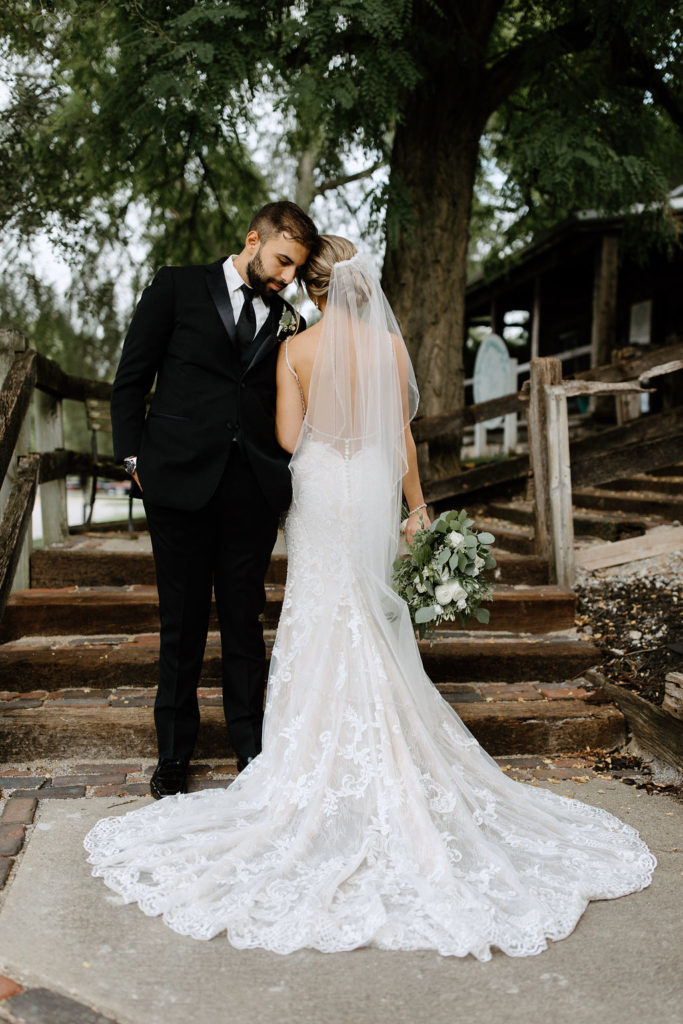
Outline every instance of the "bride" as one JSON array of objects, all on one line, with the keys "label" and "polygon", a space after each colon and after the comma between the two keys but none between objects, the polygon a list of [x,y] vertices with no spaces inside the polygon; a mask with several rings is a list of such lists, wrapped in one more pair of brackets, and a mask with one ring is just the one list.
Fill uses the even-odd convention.
[{"label": "bride", "polygon": [[490,959],[494,947],[513,957],[537,954],[572,931],[590,900],[620,897],[649,885],[656,861],[634,829],[603,810],[506,777],[424,674],[407,607],[390,588],[390,572],[397,544],[402,489],[412,512],[407,533],[414,534],[424,509],[410,427],[418,397],[409,357],[372,265],[345,239],[325,235],[306,272],[307,289],[324,314],[316,325],[282,345],[278,367],[277,434],[292,456],[293,501],[286,524],[289,575],[269,675],[262,752],[228,788],[175,796],[98,822],[84,841],[94,873],[118,894],[184,935],[206,940],[224,932],[234,947],[260,947],[283,954],[306,947],[331,952],[369,946],[395,950],[433,949],[442,954]]}]

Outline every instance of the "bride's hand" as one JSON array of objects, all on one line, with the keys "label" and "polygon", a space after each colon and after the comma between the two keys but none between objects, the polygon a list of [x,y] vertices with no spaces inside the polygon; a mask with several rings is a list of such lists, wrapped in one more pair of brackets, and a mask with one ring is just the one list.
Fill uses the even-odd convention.
[{"label": "bride's hand", "polygon": [[410,544],[414,538],[415,534],[421,529],[428,529],[432,522],[424,509],[409,516],[406,521],[405,532],[405,537],[406,543]]}]

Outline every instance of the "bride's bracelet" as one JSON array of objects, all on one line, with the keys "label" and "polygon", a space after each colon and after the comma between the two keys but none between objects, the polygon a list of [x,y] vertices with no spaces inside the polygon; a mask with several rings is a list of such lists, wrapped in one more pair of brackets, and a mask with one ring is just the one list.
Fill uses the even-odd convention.
[{"label": "bride's bracelet", "polygon": [[408,516],[409,517],[417,513],[423,509],[426,509],[427,507],[426,503],[423,503],[411,511],[409,511]]}]

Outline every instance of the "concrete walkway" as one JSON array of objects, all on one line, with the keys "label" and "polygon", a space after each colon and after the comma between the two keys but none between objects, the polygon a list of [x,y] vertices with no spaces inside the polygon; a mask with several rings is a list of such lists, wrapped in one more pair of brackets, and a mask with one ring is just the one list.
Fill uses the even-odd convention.
[{"label": "concrete walkway", "polygon": [[158,919],[145,917],[136,906],[124,906],[99,880],[91,878],[81,845],[84,834],[99,817],[138,806],[144,797],[41,800],[32,835],[5,894],[0,913],[0,972],[27,988],[24,993],[4,999],[0,983],[0,1020],[45,1024],[205,1024],[455,1024],[642,1024],[680,1024],[683,1001],[683,895],[683,805],[666,794],[648,794],[615,780],[592,779],[583,785],[564,780],[553,790],[608,809],[637,828],[660,861],[651,888],[619,900],[591,903],[573,934],[534,958],[513,959],[497,953],[490,962],[444,958],[430,952],[397,954],[371,950],[331,955],[305,951],[284,958],[261,951],[236,951],[220,936],[207,944],[176,935]]}]

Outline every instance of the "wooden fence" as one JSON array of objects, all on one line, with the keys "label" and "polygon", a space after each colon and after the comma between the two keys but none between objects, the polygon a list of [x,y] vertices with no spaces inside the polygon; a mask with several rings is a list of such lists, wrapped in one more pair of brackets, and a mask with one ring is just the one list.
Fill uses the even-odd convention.
[{"label": "wooden fence", "polygon": [[[683,405],[668,412],[628,419],[629,407],[624,398],[651,389],[643,386],[652,379],[683,369],[683,345],[678,344],[651,350],[621,350],[614,353],[612,363],[576,374],[573,380],[562,381],[562,362],[551,357],[531,360],[530,378],[519,392],[447,414],[416,421],[413,432],[419,444],[421,467],[429,468],[428,443],[432,439],[497,416],[525,410],[530,452],[442,478],[425,480],[425,498],[429,503],[459,502],[482,497],[504,485],[524,487],[534,502],[535,552],[549,564],[550,581],[572,587],[575,575],[572,506],[572,486],[591,486],[683,460]],[[608,428],[570,444],[566,398],[576,395],[613,395],[617,402],[617,427]]]},{"label": "wooden fence", "polygon": [[[18,331],[0,330],[0,373],[5,378],[0,393],[0,506],[2,513],[0,524],[0,616],[12,589],[29,586],[30,527],[36,493],[40,487],[43,536],[46,545],[64,542],[68,533],[66,498],[66,474],[85,474],[121,480],[127,479],[126,472],[109,458],[94,463],[91,453],[64,450],[62,403],[65,398],[84,402],[88,399],[110,400],[111,384],[81,378],[64,373],[57,363],[28,348],[27,338]],[[30,451],[30,412],[32,403],[34,411],[34,451]]]}]

